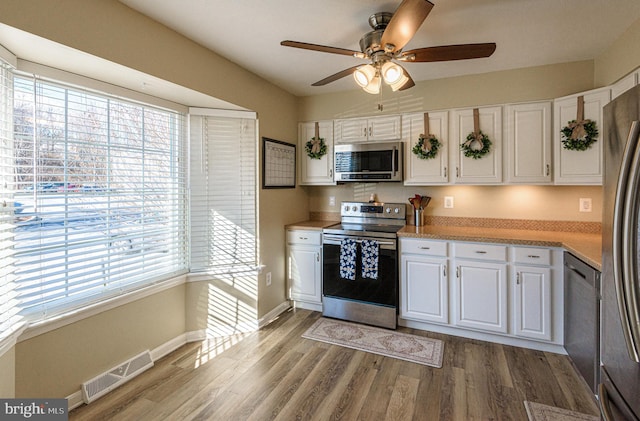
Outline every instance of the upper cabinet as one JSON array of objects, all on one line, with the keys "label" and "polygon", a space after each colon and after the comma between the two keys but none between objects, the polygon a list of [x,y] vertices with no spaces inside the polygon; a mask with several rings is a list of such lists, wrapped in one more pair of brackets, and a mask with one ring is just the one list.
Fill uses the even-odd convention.
[{"label": "upper cabinet", "polygon": [[390,115],[388,116],[381,116],[365,118],[344,119],[334,120],[334,138],[336,143],[343,143],[369,141],[401,140],[401,117],[398,115]]},{"label": "upper cabinet", "polygon": [[[603,173],[603,162],[602,158],[603,150],[602,134],[603,130],[603,106],[610,102],[611,90],[607,87],[561,98],[554,100],[554,183],[560,185],[584,185],[588,184],[601,185]],[[578,119],[578,100],[581,96],[584,101],[584,119],[595,121],[598,132],[597,140],[587,149],[583,151],[565,149],[562,142],[562,129],[568,125],[570,121]]]},{"label": "upper cabinet", "polygon": [[505,109],[505,152],[506,182],[513,184],[549,184],[553,181],[551,177],[552,135],[552,107],[550,101],[507,105]]},{"label": "upper cabinet", "polygon": [[639,82],[638,78],[640,76],[638,71],[635,71],[624,77],[618,81],[611,85],[611,100],[616,98],[623,93],[637,85]]},{"label": "upper cabinet", "polygon": [[[474,109],[462,109],[453,111],[451,124],[452,128],[452,136],[451,149],[456,151],[455,157],[456,167],[455,182],[463,184],[498,184],[502,182],[502,107],[498,106],[477,108],[478,112],[478,125],[481,132],[489,138],[491,144],[487,153],[477,159],[465,156],[465,152],[460,146],[467,141],[467,136],[474,131]],[[479,149],[484,146],[476,142],[469,146],[473,149]]]},{"label": "upper cabinet", "polygon": [[[334,163],[333,150],[333,121],[329,120],[328,121],[310,122],[299,123],[298,132],[298,136],[299,176],[299,185],[334,185],[333,168]],[[306,151],[306,146],[316,135],[316,123],[319,137],[323,139],[326,149],[326,153],[319,158],[311,158]]]},{"label": "upper cabinet", "polygon": [[[405,153],[405,185],[428,185],[445,184],[449,183],[448,164],[448,111],[434,112],[402,115],[402,130]],[[436,137],[440,146],[432,158],[421,158],[412,152],[413,148],[419,143],[420,135],[427,135],[431,134]],[[428,129],[429,133],[425,133],[426,126],[425,121],[428,117]]]}]

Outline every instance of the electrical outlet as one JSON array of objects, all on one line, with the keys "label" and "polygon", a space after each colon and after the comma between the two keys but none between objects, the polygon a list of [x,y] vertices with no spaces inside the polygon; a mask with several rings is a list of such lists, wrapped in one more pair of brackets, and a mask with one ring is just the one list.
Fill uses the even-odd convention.
[{"label": "electrical outlet", "polygon": [[335,207],[336,203],[335,198],[335,196],[330,196],[329,199],[329,206],[334,207]]},{"label": "electrical outlet", "polygon": [[444,208],[454,208],[454,197],[452,196],[445,196],[444,199]]},{"label": "electrical outlet", "polygon": [[271,284],[272,279],[271,276],[271,272],[267,272],[266,277],[266,286],[270,286]]},{"label": "electrical outlet", "polygon": [[590,198],[580,198],[579,201],[579,212],[592,212],[592,199]]}]

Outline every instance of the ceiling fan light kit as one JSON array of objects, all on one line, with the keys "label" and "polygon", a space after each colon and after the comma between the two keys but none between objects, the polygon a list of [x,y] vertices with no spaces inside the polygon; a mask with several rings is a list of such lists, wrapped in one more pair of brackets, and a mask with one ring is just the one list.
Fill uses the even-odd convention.
[{"label": "ceiling fan light kit", "polygon": [[369,59],[371,63],[346,69],[312,84],[312,86],[322,86],[352,74],[356,82],[365,92],[376,94],[380,93],[381,79],[395,91],[412,88],[415,84],[408,71],[393,61],[410,62],[433,62],[491,57],[496,48],[496,43],[466,44],[420,48],[403,52],[402,48],[411,40],[434,6],[429,0],[403,0],[394,13],[384,12],[375,13],[369,17],[369,24],[373,30],[365,34],[359,41],[361,51],[294,41],[282,41],[280,45],[334,54],[348,55],[361,59]]}]

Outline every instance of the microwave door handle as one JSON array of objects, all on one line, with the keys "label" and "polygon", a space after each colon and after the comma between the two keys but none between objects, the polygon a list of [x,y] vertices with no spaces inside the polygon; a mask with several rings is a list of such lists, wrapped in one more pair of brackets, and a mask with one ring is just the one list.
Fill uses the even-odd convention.
[{"label": "microwave door handle", "polygon": [[640,306],[638,294],[638,267],[637,263],[638,249],[637,245],[638,225],[638,204],[639,196],[637,190],[640,186],[640,144],[638,144],[638,138],[640,134],[640,123],[636,121],[632,125],[627,141],[629,149],[633,151],[633,158],[625,163],[630,165],[627,169],[628,175],[624,200],[622,224],[622,270],[623,274],[621,287],[623,295],[624,305],[623,309],[626,314],[626,319],[622,319],[629,355],[635,362],[640,362]]},{"label": "microwave door handle", "polygon": [[392,147],[392,170],[394,177],[397,173],[396,162],[397,158],[397,154],[398,152],[396,146]]}]

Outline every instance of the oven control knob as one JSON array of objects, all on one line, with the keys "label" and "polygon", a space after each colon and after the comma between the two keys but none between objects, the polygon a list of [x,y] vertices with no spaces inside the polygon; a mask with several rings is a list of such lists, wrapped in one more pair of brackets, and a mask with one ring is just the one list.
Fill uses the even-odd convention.
[{"label": "oven control knob", "polygon": [[348,212],[350,208],[347,204],[345,207],[344,205],[344,211],[347,212]]},{"label": "oven control knob", "polygon": [[386,208],[385,211],[387,213],[391,213],[391,208]]},{"label": "oven control knob", "polygon": [[399,208],[395,208],[394,211],[395,214],[399,214],[400,210]]},{"label": "oven control knob", "polygon": [[358,211],[357,210],[357,206],[352,206],[351,210],[354,212]]}]

